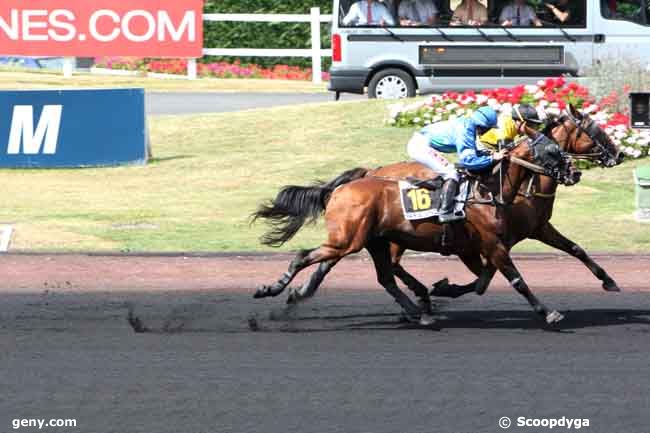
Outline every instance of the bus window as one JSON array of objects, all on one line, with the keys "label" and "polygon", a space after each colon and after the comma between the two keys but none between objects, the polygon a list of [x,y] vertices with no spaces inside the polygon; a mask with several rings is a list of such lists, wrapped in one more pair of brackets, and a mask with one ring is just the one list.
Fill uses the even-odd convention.
[{"label": "bus window", "polygon": [[440,9],[437,3],[433,0],[400,0],[398,8],[398,12],[399,24],[402,26],[433,26],[439,24],[440,20]]},{"label": "bus window", "polygon": [[497,5],[493,5],[491,10],[493,18],[499,25],[510,27],[586,27],[587,5],[586,0],[506,0],[504,1],[499,1]]},{"label": "bus window", "polygon": [[341,1],[341,19],[340,23],[341,27],[368,26],[374,27],[379,26],[396,26],[396,21],[392,10],[393,6],[392,2],[387,2],[376,0],[359,0],[357,1]]},{"label": "bus window", "polygon": [[648,25],[647,16],[650,12],[650,0],[627,0],[623,1],[615,0],[601,0],[601,11],[604,18],[610,19],[630,21],[639,24],[644,25]]},{"label": "bus window", "polygon": [[450,23],[451,26],[482,26],[488,24],[488,7],[486,0],[453,0],[449,3],[453,12]]}]

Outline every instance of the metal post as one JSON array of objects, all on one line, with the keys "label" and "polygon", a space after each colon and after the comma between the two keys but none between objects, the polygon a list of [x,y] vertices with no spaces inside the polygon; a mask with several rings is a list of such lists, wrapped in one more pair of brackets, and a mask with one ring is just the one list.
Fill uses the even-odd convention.
[{"label": "metal post", "polygon": [[187,67],[187,77],[189,80],[193,80],[197,79],[197,60],[193,58],[188,60]]},{"label": "metal post", "polygon": [[65,57],[64,59],[63,66],[63,70],[62,70],[64,78],[71,78],[73,74],[75,67],[76,60],[75,57]]},{"label": "metal post", "polygon": [[311,38],[312,60],[312,80],[314,84],[322,84],[322,73],[321,50],[320,14],[320,7],[315,7],[311,9]]}]

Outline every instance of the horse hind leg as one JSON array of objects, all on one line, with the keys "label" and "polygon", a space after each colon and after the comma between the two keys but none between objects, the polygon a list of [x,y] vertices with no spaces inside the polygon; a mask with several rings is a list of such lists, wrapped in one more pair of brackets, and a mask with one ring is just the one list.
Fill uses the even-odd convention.
[{"label": "horse hind leg", "polygon": [[408,289],[412,291],[419,298],[419,306],[424,314],[432,314],[432,306],[431,299],[428,288],[414,277],[414,276],[404,269],[400,262],[404,251],[399,245],[391,243],[390,249],[391,255],[392,268],[394,275],[406,285]]},{"label": "horse hind leg", "polygon": [[[392,267],[389,243],[385,240],[381,239],[372,239],[366,246],[372,258],[374,263],[378,281],[403,309],[409,318],[414,319],[420,317],[421,311],[409,298],[405,293],[400,290],[396,282]],[[432,323],[427,316],[424,323],[421,321],[422,324],[428,325]]]},{"label": "horse hind leg", "polygon": [[335,258],[320,263],[317,269],[310,277],[308,281],[303,284],[300,288],[291,291],[287,300],[287,304],[294,304],[312,297],[326,276],[334,266],[338,263],[339,259]]},{"label": "horse hind leg", "polygon": [[299,252],[291,262],[289,266],[288,271],[283,274],[281,278],[271,285],[263,285],[257,289],[253,297],[257,299],[267,297],[274,297],[280,295],[300,271],[309,265],[309,257],[316,249],[311,250],[303,250]]}]

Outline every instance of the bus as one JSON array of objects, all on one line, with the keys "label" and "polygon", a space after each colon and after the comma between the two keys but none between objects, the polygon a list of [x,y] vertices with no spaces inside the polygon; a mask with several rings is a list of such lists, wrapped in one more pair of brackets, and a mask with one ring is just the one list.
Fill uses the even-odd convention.
[{"label": "bus", "polygon": [[591,67],[600,62],[632,58],[645,68],[650,64],[650,0],[357,0],[334,0],[332,31],[332,60],[329,89],[339,95],[344,92],[362,94],[367,91],[369,98],[398,99],[445,89],[501,87],[510,85],[534,83],[542,78],[559,76],[576,77],[585,76]]}]

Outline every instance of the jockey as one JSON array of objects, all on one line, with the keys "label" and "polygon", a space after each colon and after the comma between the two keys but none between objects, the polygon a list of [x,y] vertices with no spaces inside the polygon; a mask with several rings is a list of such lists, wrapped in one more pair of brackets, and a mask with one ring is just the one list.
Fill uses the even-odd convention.
[{"label": "jockey", "polygon": [[537,111],[533,106],[526,104],[522,104],[513,107],[511,115],[507,115],[499,117],[498,122],[498,127],[490,130],[479,137],[480,143],[491,150],[498,150],[499,142],[503,143],[512,142],[520,134],[524,124],[536,126],[543,124]]},{"label": "jockey", "polygon": [[506,150],[494,153],[485,152],[477,149],[477,135],[482,135],[497,126],[498,119],[496,111],[489,107],[481,107],[468,117],[463,117],[431,124],[415,132],[407,146],[408,155],[416,161],[425,165],[442,176],[444,182],[441,193],[441,201],[439,211],[439,221],[444,224],[464,218],[454,213],[455,199],[458,188],[459,175],[454,165],[447,160],[443,154],[457,152],[459,157],[459,162],[467,169],[477,171],[490,167],[505,156]]}]

